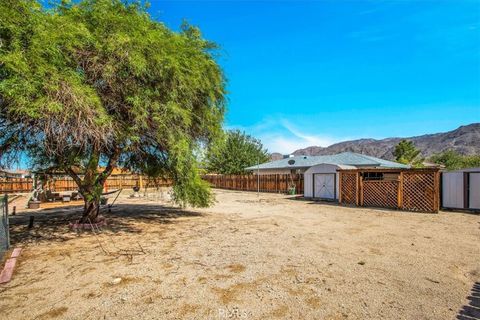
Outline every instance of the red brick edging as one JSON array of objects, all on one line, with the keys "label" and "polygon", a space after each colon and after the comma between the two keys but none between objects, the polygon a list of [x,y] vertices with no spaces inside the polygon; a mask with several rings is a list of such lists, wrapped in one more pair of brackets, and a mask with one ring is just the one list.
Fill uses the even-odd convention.
[{"label": "red brick edging", "polygon": [[20,255],[22,249],[20,248],[15,248],[12,253],[10,258],[6,261],[5,265],[1,273],[0,274],[0,284],[4,284],[9,282],[10,281],[13,274],[13,271],[16,264],[17,259]]}]

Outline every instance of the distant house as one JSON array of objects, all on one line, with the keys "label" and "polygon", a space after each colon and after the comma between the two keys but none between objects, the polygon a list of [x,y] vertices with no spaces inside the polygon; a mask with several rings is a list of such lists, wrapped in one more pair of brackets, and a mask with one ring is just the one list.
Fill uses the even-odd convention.
[{"label": "distant house", "polygon": [[291,156],[282,159],[261,164],[257,166],[252,166],[245,169],[251,171],[255,174],[275,174],[304,173],[311,167],[321,164],[326,164],[347,166],[351,166],[357,168],[408,168],[409,166],[395,162],[374,157],[351,152],[344,152],[339,154],[320,156]]},{"label": "distant house", "polygon": [[[246,170],[252,171],[255,174],[304,174],[304,196],[308,198],[314,198],[334,200],[338,200],[339,190],[339,175],[337,170],[342,169],[376,169],[406,169],[410,166],[395,162],[356,153],[347,152],[337,154],[321,156],[294,156],[246,168]],[[364,173],[369,176],[364,178],[371,179],[396,179],[396,173],[372,172]]]},{"label": "distant house", "polygon": [[18,170],[4,169],[0,169],[0,177],[5,178],[27,178],[31,177],[31,172],[26,170]]}]

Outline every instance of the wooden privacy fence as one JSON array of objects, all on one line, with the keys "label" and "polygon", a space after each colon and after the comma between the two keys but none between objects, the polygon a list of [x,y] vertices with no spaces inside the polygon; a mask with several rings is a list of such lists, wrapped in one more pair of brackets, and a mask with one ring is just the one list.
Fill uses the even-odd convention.
[{"label": "wooden privacy fence", "polygon": [[33,179],[29,178],[0,178],[0,193],[4,194],[9,193],[16,193],[29,192],[33,190]]},{"label": "wooden privacy fence", "polygon": [[[141,184],[145,187],[170,186],[171,182],[166,180],[152,179],[145,176],[141,176],[142,182],[140,184],[140,176],[136,175],[116,175],[108,177],[105,188],[109,190],[125,188],[132,188]],[[33,178],[0,178],[0,193],[25,193],[33,191],[34,182]],[[46,180],[44,188],[55,192],[74,191],[78,189],[78,187],[73,179],[69,177],[62,176],[60,177],[54,177]],[[37,181],[41,181],[40,177]]]},{"label": "wooden privacy fence", "polygon": [[[356,170],[339,170],[340,178],[340,195],[339,202],[345,204],[360,206],[390,208],[412,211],[425,212],[438,212],[439,208],[439,195],[440,191],[439,180],[439,171],[436,169],[404,169],[400,170],[386,169],[360,169]],[[373,172],[388,175],[389,178],[385,178],[372,180],[365,178],[367,172]]]},{"label": "wooden privacy fence", "polygon": [[235,190],[250,191],[273,192],[284,193],[288,192],[291,186],[295,186],[295,194],[303,194],[303,174],[268,174],[266,175],[207,175],[203,176],[203,179],[209,182],[212,187],[226,189]]},{"label": "wooden privacy fence", "polygon": [[150,178],[146,176],[141,176],[142,180],[140,184],[140,176],[125,176],[112,176],[108,178],[105,187],[110,190],[111,189],[132,188],[141,184],[143,188],[171,186],[172,182],[169,180],[160,179],[156,179]]}]

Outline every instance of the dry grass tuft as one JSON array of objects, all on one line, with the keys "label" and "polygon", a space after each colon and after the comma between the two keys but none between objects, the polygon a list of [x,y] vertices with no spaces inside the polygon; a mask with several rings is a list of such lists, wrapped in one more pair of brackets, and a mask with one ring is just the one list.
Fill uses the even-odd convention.
[{"label": "dry grass tuft", "polygon": [[287,315],[288,309],[288,307],[284,305],[275,309],[270,315],[276,318],[283,318]]},{"label": "dry grass tuft", "polygon": [[305,300],[306,304],[315,309],[318,309],[321,305],[321,300],[317,297],[313,296],[315,297],[310,297]]},{"label": "dry grass tuft", "polygon": [[232,264],[230,265],[229,265],[225,268],[229,269],[230,272],[237,273],[243,272],[247,269],[246,268],[244,265],[240,264]]},{"label": "dry grass tuft", "polygon": [[216,287],[211,289],[216,292],[220,300],[224,305],[228,305],[234,302],[240,302],[240,296],[250,291],[254,292],[258,285],[257,282],[251,282],[247,283],[246,282],[242,283],[237,283],[225,289]]},{"label": "dry grass tuft", "polygon": [[39,319],[49,319],[56,318],[60,317],[67,312],[68,308],[66,307],[60,307],[58,308],[54,308],[44,313],[37,317]]}]

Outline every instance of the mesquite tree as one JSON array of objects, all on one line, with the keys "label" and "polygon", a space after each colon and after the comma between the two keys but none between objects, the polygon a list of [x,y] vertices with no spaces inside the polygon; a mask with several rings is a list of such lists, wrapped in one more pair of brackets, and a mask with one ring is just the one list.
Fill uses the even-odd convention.
[{"label": "mesquite tree", "polygon": [[198,29],[185,24],[179,32],[173,32],[161,23],[153,20],[139,2],[115,0],[85,0],[78,2],[63,1],[45,10],[36,0],[1,0],[0,5],[0,160],[4,164],[12,158],[27,154],[36,168],[53,168],[64,171],[73,178],[85,200],[85,208],[82,221],[95,220],[103,185],[115,167],[122,166],[137,171],[152,172],[174,180],[173,197],[180,205],[207,206],[211,200],[210,190],[197,173],[196,149],[214,141],[220,133],[224,110],[225,80],[221,69],[215,60],[215,45],[203,39]]}]

